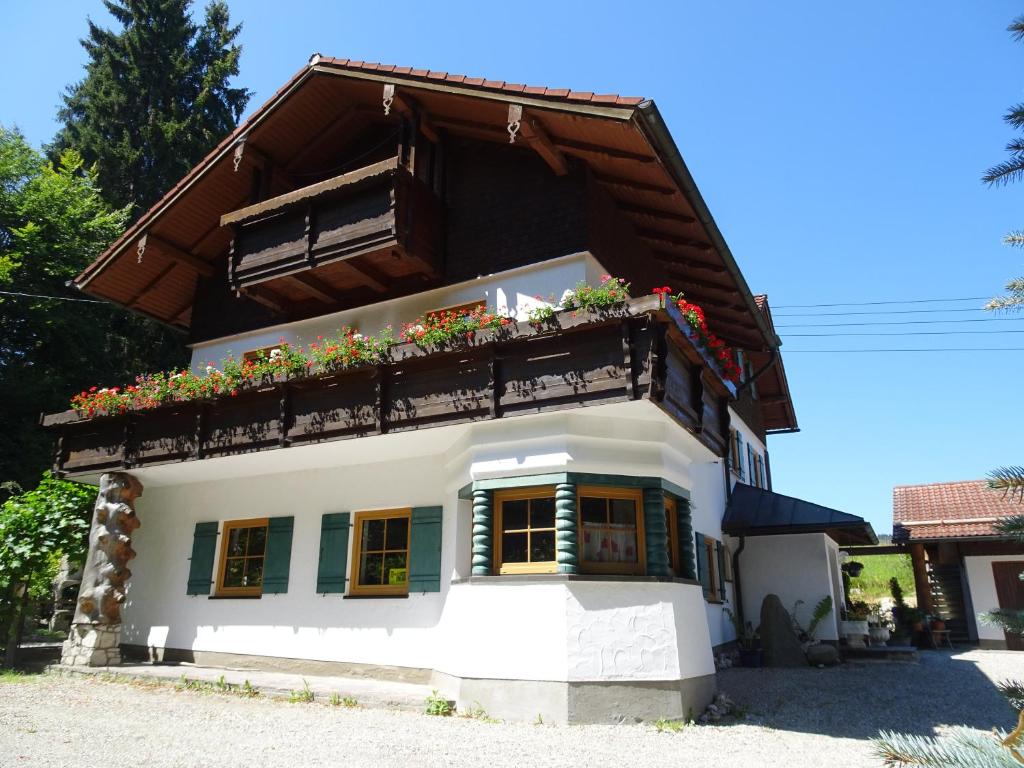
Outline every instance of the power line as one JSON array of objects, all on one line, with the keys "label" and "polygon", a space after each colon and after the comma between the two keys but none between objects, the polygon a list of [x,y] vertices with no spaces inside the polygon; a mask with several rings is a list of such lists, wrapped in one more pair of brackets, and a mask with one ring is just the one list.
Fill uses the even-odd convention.
[{"label": "power line", "polygon": [[1009,352],[1024,351],[1024,347],[1011,348],[1007,347],[997,348],[982,348],[898,348],[876,349],[816,349],[784,350],[784,354],[803,353],[823,353],[836,354],[859,353],[906,353],[955,352]]},{"label": "power line", "polygon": [[866,321],[829,323],[785,324],[775,326],[776,329],[787,328],[822,328],[883,325],[934,324],[952,324],[986,322],[998,322],[1024,320],[1024,317],[986,317],[982,318],[943,320],[914,320]]},{"label": "power line", "polygon": [[970,297],[941,299],[937,298],[926,299],[850,302],[833,303],[777,305],[775,308],[818,308],[848,306],[873,306],[899,304],[912,304],[969,301],[974,301],[987,300],[992,297],[986,296]]},{"label": "power line", "polygon": [[851,337],[872,336],[901,336],[948,335],[983,334],[1024,333],[1024,329],[996,329],[992,330],[958,330],[936,331],[909,331],[887,332],[850,332],[828,333],[809,333],[783,334],[786,338],[803,337],[838,337],[847,336]]},{"label": "power line", "polygon": [[885,314],[910,314],[933,313],[972,312],[976,312],[985,311],[981,307],[973,307],[971,308],[922,309],[860,311],[808,313],[782,313],[775,316],[780,317],[818,317],[841,316],[872,315]]},{"label": "power line", "polygon": [[64,297],[51,296],[27,293],[6,291],[0,291],[0,295],[16,297],[30,298],[60,301],[101,304],[110,304],[105,301]]}]

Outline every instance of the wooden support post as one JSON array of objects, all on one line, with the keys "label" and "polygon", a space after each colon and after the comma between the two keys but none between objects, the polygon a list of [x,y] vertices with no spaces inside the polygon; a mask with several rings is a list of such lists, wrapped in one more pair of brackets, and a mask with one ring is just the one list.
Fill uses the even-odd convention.
[{"label": "wooden support post", "polygon": [[910,547],[910,551],[918,605],[918,609],[928,615],[933,612],[933,607],[930,583],[928,578],[924,544],[914,543]]},{"label": "wooden support post", "polygon": [[472,531],[472,566],[471,575],[476,576],[492,575],[493,561],[493,496],[491,491],[474,489],[472,502],[473,506]]},{"label": "wooden support post", "polygon": [[645,488],[643,492],[643,508],[647,572],[647,576],[664,577],[672,577],[671,566],[669,560],[667,523],[665,514],[664,495],[661,488]]},{"label": "wooden support post", "polygon": [[579,545],[577,507],[577,489],[575,484],[569,483],[560,483],[555,485],[555,525],[557,573],[574,574],[579,573]]}]

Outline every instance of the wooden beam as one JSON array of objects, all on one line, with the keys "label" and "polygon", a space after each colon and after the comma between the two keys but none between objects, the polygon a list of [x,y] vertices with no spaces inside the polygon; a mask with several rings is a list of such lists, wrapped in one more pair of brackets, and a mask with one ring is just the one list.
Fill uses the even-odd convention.
[{"label": "wooden beam", "polygon": [[420,130],[428,140],[434,143],[440,142],[440,137],[427,112],[421,107],[417,101],[407,94],[396,91],[393,102],[393,106],[399,112],[414,120]]},{"label": "wooden beam", "polygon": [[[740,296],[741,294],[735,287],[715,282],[706,281],[692,276],[687,273],[674,270],[668,270],[675,276],[689,284],[697,288],[717,291],[734,296]],[[733,305],[739,310],[746,309],[741,304]]]},{"label": "wooden beam", "polygon": [[692,224],[697,222],[696,218],[688,215],[676,212],[661,210],[639,205],[635,205],[615,200],[617,207],[622,211],[626,213],[649,217],[659,220],[679,222],[686,224]]},{"label": "wooden beam", "polygon": [[321,147],[328,138],[337,138],[336,134],[347,128],[357,114],[357,110],[347,107],[330,120],[297,151],[290,156],[284,163],[284,168],[291,173],[311,154]]},{"label": "wooden beam", "polygon": [[337,297],[329,286],[317,277],[306,272],[300,272],[286,275],[282,278],[323,303],[332,304],[337,303]]},{"label": "wooden beam", "polygon": [[657,260],[671,267],[673,265],[720,274],[724,273],[727,271],[724,265],[712,263],[685,257],[675,253],[656,249],[652,249],[653,254]]},{"label": "wooden beam", "polygon": [[525,114],[521,122],[520,132],[527,142],[549,166],[557,176],[563,176],[568,174],[569,170],[568,164],[564,155],[553,143],[541,124],[529,114]]},{"label": "wooden beam", "polygon": [[248,286],[241,289],[241,294],[279,314],[288,315],[289,311],[286,301],[283,297],[265,286]]},{"label": "wooden beam", "polygon": [[366,285],[374,291],[378,293],[384,293],[388,291],[388,286],[384,281],[389,279],[370,265],[357,263],[354,259],[350,259],[343,262],[350,270],[356,272]]},{"label": "wooden beam", "polygon": [[601,183],[611,185],[670,196],[676,194],[678,190],[671,187],[628,179],[623,178],[601,173],[594,173],[594,178]]},{"label": "wooden beam", "polygon": [[155,245],[157,249],[167,257],[187,266],[197,273],[207,277],[215,276],[215,268],[209,263],[193,255],[174,243],[151,233],[146,233],[147,244]]},{"label": "wooden beam", "polygon": [[132,307],[144,296],[148,293],[172,271],[178,266],[177,262],[171,261],[140,289],[126,302],[127,306]]},{"label": "wooden beam", "polygon": [[559,148],[565,151],[577,154],[598,156],[603,159],[622,160],[647,164],[656,162],[656,158],[651,155],[637,153],[606,146],[584,142],[556,136],[550,136],[552,143]]},{"label": "wooden beam", "polygon": [[704,252],[710,252],[714,248],[708,243],[665,233],[654,230],[638,228],[635,233],[641,238],[671,245],[695,249]]}]

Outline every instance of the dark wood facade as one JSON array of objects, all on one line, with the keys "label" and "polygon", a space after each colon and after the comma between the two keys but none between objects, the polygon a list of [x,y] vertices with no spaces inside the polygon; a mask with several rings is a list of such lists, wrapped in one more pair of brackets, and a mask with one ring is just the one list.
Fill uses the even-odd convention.
[{"label": "dark wood facade", "polygon": [[42,422],[58,434],[54,471],[63,476],[78,476],[113,470],[245,453],[568,408],[644,399],[656,403],[718,456],[724,456],[727,444],[729,388],[711,371],[675,308],[659,309],[654,297],[634,301],[622,312],[598,316],[560,314],[547,328],[521,323],[499,331],[480,332],[471,344],[452,350],[425,351],[409,343],[394,347],[391,362],[315,377],[265,381],[246,388],[236,397],[222,397],[206,401],[168,403],[156,409],[88,419],[72,411],[46,416]]}]

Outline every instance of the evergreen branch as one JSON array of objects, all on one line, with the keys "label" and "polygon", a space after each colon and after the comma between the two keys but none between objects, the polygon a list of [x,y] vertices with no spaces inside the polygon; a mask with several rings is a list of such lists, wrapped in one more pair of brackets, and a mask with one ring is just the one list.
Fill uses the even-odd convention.
[{"label": "evergreen branch", "polygon": [[[1024,502],[1024,466],[1007,466],[995,469],[989,473],[988,487],[995,491],[1002,491],[1004,496],[1012,499],[1017,496],[1019,502]],[[1024,528],[1017,532],[1024,537]]]},{"label": "evergreen branch", "polygon": [[1004,121],[1006,122],[1015,128],[1024,128],[1024,102],[1013,106],[1004,116]]},{"label": "evergreen branch", "polygon": [[944,768],[1022,768],[1012,751],[1001,743],[1004,734],[981,733],[967,728],[954,728],[946,735],[937,739],[882,731],[873,741],[874,753],[888,766],[912,765],[917,766],[932,766]]},{"label": "evergreen branch", "polygon": [[1000,627],[1006,632],[1014,634],[1020,634],[1024,635],[1024,611],[1013,609],[999,609],[979,614],[979,619],[983,624]]},{"label": "evergreen branch", "polygon": [[986,171],[982,178],[983,182],[992,186],[1005,185],[1019,180],[1024,177],[1024,158],[1018,154],[1008,160],[991,167]]},{"label": "evergreen branch", "polygon": [[1006,680],[997,685],[998,690],[1018,712],[1024,711],[1024,681],[1014,680]]},{"label": "evergreen branch", "polygon": [[1019,230],[1015,230],[1006,234],[1003,238],[1003,244],[1015,247],[1024,247],[1024,231]]}]

